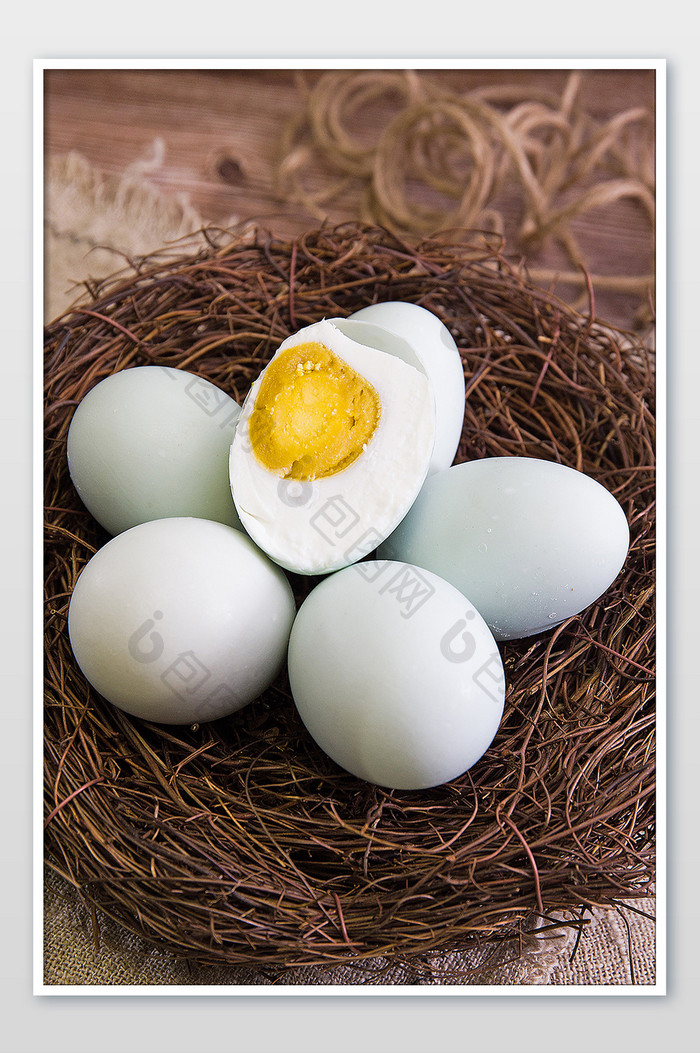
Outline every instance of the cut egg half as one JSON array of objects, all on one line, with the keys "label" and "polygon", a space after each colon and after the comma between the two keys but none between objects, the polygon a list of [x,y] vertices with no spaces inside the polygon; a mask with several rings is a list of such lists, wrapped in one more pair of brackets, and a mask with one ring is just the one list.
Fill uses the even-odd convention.
[{"label": "cut egg half", "polygon": [[428,472],[435,438],[434,396],[424,372],[397,357],[349,338],[332,322],[325,319],[307,327],[285,340],[252,386],[243,406],[231,447],[229,466],[232,497],[244,528],[259,547],[284,569],[301,574],[325,574],[358,561],[389,535],[411,507]]}]

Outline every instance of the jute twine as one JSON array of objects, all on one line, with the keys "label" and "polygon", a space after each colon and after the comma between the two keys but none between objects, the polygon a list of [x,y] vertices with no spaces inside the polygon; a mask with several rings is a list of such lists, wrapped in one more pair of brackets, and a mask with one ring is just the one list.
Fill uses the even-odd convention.
[{"label": "jute twine", "polygon": [[[641,297],[643,321],[649,321],[648,302],[654,287],[653,242],[655,223],[654,114],[644,107],[632,107],[602,122],[587,111],[581,97],[585,73],[571,71],[561,94],[504,84],[458,92],[412,70],[328,70],[311,88],[299,77],[304,103],[284,131],[277,177],[280,195],[299,202],[320,221],[354,183],[362,186],[362,218],[401,235],[424,236],[447,228],[492,230],[506,235],[510,246],[531,257],[549,240],[558,245],[569,268],[532,267],[531,278],[544,285],[556,279],[579,290],[579,310],[586,300],[584,270],[591,270],[590,254],[582,249],[575,223],[588,213],[600,213],[623,199],[633,205],[649,231],[650,251],[638,273],[592,273],[594,287]],[[382,127],[372,126],[372,137],[361,135],[363,110],[380,102],[389,112]],[[519,217],[515,228],[506,230],[504,194],[517,197]]]}]

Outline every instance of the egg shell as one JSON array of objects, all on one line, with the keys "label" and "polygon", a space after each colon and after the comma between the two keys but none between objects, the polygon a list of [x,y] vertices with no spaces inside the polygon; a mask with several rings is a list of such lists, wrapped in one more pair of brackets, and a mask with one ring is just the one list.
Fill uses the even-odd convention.
[{"label": "egg shell", "polygon": [[69,605],[68,630],[73,653],[84,676],[105,699],[129,714],[156,722],[182,724],[218,719],[246,706],[269,686],[284,666],[289,634],[296,609],[291,587],[284,573],[263,555],[243,532],[213,521],[187,517],[150,521],[120,533],[94,554],[77,579]]},{"label": "egg shell", "polygon": [[366,306],[350,315],[347,322],[369,324],[394,335],[401,342],[392,348],[388,343],[382,348],[411,362],[404,349],[407,344],[412,355],[417,360],[429,379],[435,400],[436,437],[428,475],[452,466],[462,435],[465,407],[465,384],[464,371],[458,347],[447,326],[432,312],[417,304],[400,301],[386,301]]},{"label": "egg shell", "polygon": [[67,456],[70,475],[81,500],[104,529],[114,535],[141,522],[175,516],[188,516],[211,519],[242,529],[230,492],[228,476],[228,454],[241,407],[216,385],[188,371],[158,366],[140,366],[122,370],[102,380],[83,397],[71,420],[67,441]]},{"label": "egg shell", "polygon": [[399,358],[428,377],[428,373],[415,350],[406,340],[380,325],[350,317],[329,319],[335,327],[351,339],[365,346],[371,347]]},{"label": "egg shell", "polygon": [[493,457],[462,463],[430,478],[404,520],[377,550],[380,557],[408,561],[441,575],[469,597],[486,620],[497,640],[527,637],[545,631],[587,608],[607,590],[622,568],[629,546],[629,529],[624,512],[614,496],[597,481],[570,467],[534,457]]},{"label": "egg shell", "polygon": [[290,636],[288,663],[291,691],[302,721],[319,747],[343,768],[365,781],[396,789],[418,789],[438,785],[459,776],[479,760],[494,738],[503,713],[505,682],[502,661],[492,634],[472,604],[455,588],[432,573],[399,562],[368,560],[339,571],[320,582],[302,603]]},{"label": "egg shell", "polygon": [[328,319],[306,327],[282,342],[267,370],[283,352],[301,343],[316,341],[327,347],[376,390],[381,402],[381,415],[377,429],[359,457],[340,472],[304,481],[286,478],[260,464],[253,450],[248,427],[265,371],[255,380],[245,400],[231,448],[229,466],[231,490],[242,525],[256,543],[283,568],[299,574],[314,575],[333,572],[368,555],[394,528],[412,504],[428,472],[435,436],[434,402],[426,374],[395,357],[350,339]]}]

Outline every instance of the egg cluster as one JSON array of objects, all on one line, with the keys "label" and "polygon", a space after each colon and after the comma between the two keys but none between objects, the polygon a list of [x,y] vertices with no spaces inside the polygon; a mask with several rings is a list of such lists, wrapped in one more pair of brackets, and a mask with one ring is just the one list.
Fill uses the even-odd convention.
[{"label": "egg cluster", "polygon": [[[71,647],[85,679],[110,703],[137,717],[171,725],[225,718],[255,700],[287,668],[294,703],[311,737],[337,764],[361,779],[394,789],[420,789],[445,783],[467,771],[488,750],[502,719],[506,687],[498,641],[540,634],[579,612],[600,597],[618,575],[628,552],[629,530],[623,509],[605,487],[575,469],[534,457],[493,457],[453,465],[464,421],[465,383],[460,353],[446,325],[423,307],[396,301],[371,305],[346,318],[320,320],[284,340],[240,406],[216,386],[188,371],[151,366],[127,368],[98,383],[77,406],[66,446],[70,476],[85,506],[112,537],[82,569],[71,596],[68,624]],[[297,610],[289,574],[320,577]]]}]

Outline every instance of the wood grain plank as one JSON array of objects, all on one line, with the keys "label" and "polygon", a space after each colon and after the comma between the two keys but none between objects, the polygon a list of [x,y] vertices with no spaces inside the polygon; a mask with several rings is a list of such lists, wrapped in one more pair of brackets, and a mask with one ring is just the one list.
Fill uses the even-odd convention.
[{"label": "wood grain plank", "polygon": [[[221,224],[248,218],[282,237],[293,238],[319,223],[319,216],[286,199],[277,189],[275,178],[284,127],[303,104],[306,92],[325,74],[325,70],[73,69],[45,70],[44,79],[45,156],[77,151],[103,173],[116,174],[152,155],[156,142],[162,149],[162,159],[148,177],[167,192],[185,195],[206,221]],[[603,274],[646,273],[653,258],[653,231],[637,205],[624,200],[581,216],[572,227],[595,272]],[[653,114],[655,102],[655,71],[594,69],[584,72],[578,101],[590,116],[602,122],[631,107],[643,107]],[[512,87],[533,97],[559,98],[572,71],[542,69],[516,70],[428,69],[417,72],[418,77],[453,92]],[[361,141],[372,142],[403,102],[387,94],[357,115],[351,133]],[[364,188],[357,182],[325,211],[331,223],[360,218]],[[603,297],[607,317],[624,325],[632,321],[632,304],[628,297]],[[499,200],[509,235],[518,228],[523,204],[516,194],[506,193]],[[552,243],[541,246],[532,255],[533,266],[563,267],[561,254]],[[321,182],[329,176],[321,166],[314,177]]]}]

